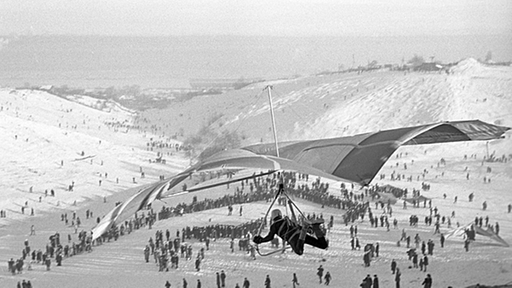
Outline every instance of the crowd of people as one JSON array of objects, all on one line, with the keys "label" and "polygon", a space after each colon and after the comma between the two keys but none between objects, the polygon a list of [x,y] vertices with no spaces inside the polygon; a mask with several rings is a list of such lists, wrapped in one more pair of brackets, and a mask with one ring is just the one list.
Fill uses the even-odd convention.
[{"label": "crowd of people", "polygon": [[[158,219],[164,219],[175,216],[179,216],[188,213],[196,212],[223,207],[228,207],[233,205],[259,201],[263,201],[270,202],[276,194],[277,184],[280,180],[284,182],[286,192],[292,199],[302,199],[325,206],[343,209],[352,201],[345,197],[343,199],[328,192],[329,187],[329,183],[321,183],[319,178],[312,182],[310,187],[308,183],[310,175],[290,172],[284,172],[279,175],[275,173],[270,176],[253,178],[250,182],[249,179],[240,182],[240,186],[233,195],[226,195],[217,199],[206,199],[202,201],[192,201],[192,203],[181,203],[173,207],[162,207],[162,209],[158,214]],[[303,181],[300,185],[297,181]],[[280,201],[286,201],[283,197]]]},{"label": "crowd of people", "polygon": [[[59,233],[51,236],[45,251],[31,251],[27,242],[23,248],[22,257],[15,262],[12,258],[9,262],[9,270],[13,273],[21,273],[27,257],[32,257],[29,266],[33,263],[41,263],[50,269],[51,259],[55,258],[57,265],[61,265],[62,259],[92,250],[92,247],[130,233],[134,230],[153,225],[155,221],[201,211],[224,207],[228,207],[228,215],[232,215],[234,205],[239,205],[240,217],[243,211],[243,204],[258,201],[270,202],[273,198],[279,181],[283,181],[286,193],[294,199],[301,199],[322,205],[345,210],[344,221],[346,225],[359,219],[369,218],[370,227],[386,227],[389,232],[392,213],[391,200],[381,201],[379,193],[390,193],[399,198],[406,198],[408,193],[407,189],[375,185],[368,187],[358,194],[348,189],[342,184],[339,190],[341,195],[336,197],[328,183],[321,183],[319,178],[309,183],[307,174],[287,173],[280,175],[273,174],[242,181],[234,194],[226,195],[217,199],[205,199],[199,202],[195,196],[191,203],[181,203],[173,207],[164,207],[157,214],[150,209],[144,213],[139,213],[133,218],[111,229],[95,241],[92,241],[92,235],[84,231],[78,233],[78,243],[72,243],[68,234],[68,244],[61,244]],[[200,271],[202,262],[211,242],[221,238],[230,239],[230,246],[232,253],[235,249],[234,240],[238,239],[238,249],[254,255],[249,239],[266,220],[262,218],[237,225],[229,225],[185,226],[172,237],[170,231],[156,231],[154,241],[151,237],[144,249],[144,257],[147,263],[152,254],[160,271],[179,268],[179,258],[190,260],[195,259],[195,270]],[[430,238],[425,243],[417,234],[414,238],[415,248],[406,250],[413,267],[426,272],[430,261],[427,255],[433,255],[434,243]],[[431,226],[434,221],[435,234],[440,233],[441,248],[444,247],[444,235],[439,232],[440,225],[446,224],[450,228],[450,218],[455,217],[453,212],[451,216],[439,214],[437,207],[432,207],[432,200],[423,200],[423,207],[430,209],[430,215],[425,217],[425,225]],[[369,243],[364,246],[363,259],[366,267],[370,266],[371,258],[379,256],[379,243]],[[495,225],[489,224],[489,217],[475,217],[475,225],[480,227],[485,226],[499,234],[499,222]],[[357,235],[357,225],[352,225],[350,229],[352,250],[360,250],[361,244]],[[82,223],[79,216],[74,213],[69,221],[66,213],[60,219],[68,225],[75,226],[75,233]],[[375,274],[373,278],[369,275],[361,282],[361,287],[378,287],[379,278]],[[189,240],[203,242],[206,246],[198,250],[194,258]],[[394,260],[391,268],[395,276],[395,281],[399,287],[401,273]],[[402,238],[396,243],[399,247],[401,241],[406,241],[408,249],[412,238],[402,229]],[[319,276],[320,282],[329,285],[332,276],[328,272]],[[409,224],[417,227],[419,220],[417,215],[411,215]],[[431,285],[432,279],[429,273],[423,285]],[[86,210],[86,219],[93,219],[92,211]],[[420,190],[412,190],[413,197],[420,197]],[[295,274],[292,281],[294,287],[299,285]],[[370,206],[370,200],[375,202],[375,213]],[[422,190],[427,191],[431,185],[422,185]],[[278,201],[282,206],[287,202],[282,198]],[[266,287],[270,287],[270,279],[264,281]],[[396,218],[393,222],[394,228],[398,228]],[[319,213],[308,218],[322,217]],[[332,217],[328,227],[332,226],[333,221]],[[247,287],[244,280],[243,288]],[[415,206],[419,207],[419,202]]]},{"label": "crowd of people", "polygon": [[254,248],[249,242],[253,235],[264,221],[264,218],[259,219],[237,225],[210,225],[202,227],[195,226],[191,227],[187,226],[181,230],[176,231],[175,237],[171,237],[171,233],[168,229],[164,232],[158,229],[155,233],[155,240],[150,238],[144,250],[145,262],[149,262],[150,255],[154,255],[155,261],[160,271],[169,271],[168,266],[170,262],[172,268],[178,269],[179,258],[184,258],[191,261],[193,251],[192,244],[186,240],[195,240],[204,243],[205,247],[202,247],[197,253],[195,265],[196,270],[199,271],[201,262],[205,256],[205,251],[210,250],[211,241],[216,241],[217,239],[224,238],[230,239],[230,248],[233,253],[235,249],[235,239],[238,239],[238,250],[247,251],[251,253],[251,258],[255,259],[255,252]]}]

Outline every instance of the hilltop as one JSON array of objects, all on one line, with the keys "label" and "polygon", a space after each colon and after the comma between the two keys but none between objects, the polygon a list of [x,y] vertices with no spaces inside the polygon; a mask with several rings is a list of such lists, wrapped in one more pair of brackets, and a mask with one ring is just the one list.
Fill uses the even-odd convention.
[{"label": "hilltop", "polygon": [[478,119],[491,123],[508,126],[512,126],[512,85],[511,78],[512,68],[504,66],[486,66],[470,58],[462,61],[451,69],[449,73],[408,73],[397,71],[379,71],[364,73],[347,73],[274,81],[252,85],[243,89],[222,94],[196,97],[186,102],[177,103],[165,109],[153,109],[140,114],[160,129],[170,134],[185,130],[185,136],[194,135],[204,125],[210,124],[212,130],[234,130],[245,136],[244,144],[273,141],[272,137],[267,92],[262,90],[268,85],[273,85],[272,93],[279,140],[299,140],[342,136],[406,126],[411,126],[441,121],[471,119]]}]

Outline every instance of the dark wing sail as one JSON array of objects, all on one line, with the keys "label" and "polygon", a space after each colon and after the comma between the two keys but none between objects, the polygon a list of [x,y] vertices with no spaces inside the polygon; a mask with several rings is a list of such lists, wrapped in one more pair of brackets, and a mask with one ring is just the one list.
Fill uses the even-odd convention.
[{"label": "dark wing sail", "polygon": [[[491,140],[500,138],[510,128],[493,125],[477,120],[459,121],[447,122],[388,130],[345,137],[315,140],[279,143],[280,156],[300,164],[312,167],[334,176],[364,185],[369,184],[390,156],[402,145],[413,145],[478,140]],[[276,155],[275,146],[271,144],[259,144],[242,148],[259,155]]]}]

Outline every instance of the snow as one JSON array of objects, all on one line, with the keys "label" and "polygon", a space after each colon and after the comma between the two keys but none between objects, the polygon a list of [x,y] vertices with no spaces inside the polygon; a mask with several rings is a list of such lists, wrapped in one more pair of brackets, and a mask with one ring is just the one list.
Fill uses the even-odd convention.
[{"label": "snow", "polygon": [[124,107],[118,103],[110,100],[100,99],[94,98],[89,96],[81,95],[70,95],[65,98],[74,102],[82,104],[89,107],[107,112],[113,112],[111,111],[122,112],[126,112],[130,114],[134,114],[137,112],[131,109]]},{"label": "snow", "polygon": [[[166,165],[147,162],[155,157],[155,151],[146,151],[148,138],[162,139],[183,129],[186,135],[193,135],[211,114],[223,113],[218,129],[238,129],[246,134],[248,142],[271,141],[270,122],[264,82],[221,95],[199,97],[176,104],[166,109],[147,111],[141,115],[160,135],[149,135],[150,129],[117,129],[106,126],[105,121],[132,124],[135,116],[124,109],[99,110],[43,92],[5,89],[0,91],[0,134],[0,158],[4,164],[0,167],[1,209],[7,209],[9,218],[0,220],[0,253],[2,260],[17,257],[33,223],[38,235],[29,237],[32,248],[44,248],[49,235],[58,231],[63,235],[71,234],[76,242],[73,228],[60,223],[60,213],[76,210],[83,220],[86,209],[94,210],[95,216],[105,215],[119,201],[126,199],[142,185],[156,181],[158,175],[175,173],[187,166],[188,160],[181,155],[173,155]],[[169,279],[173,287],[181,287],[181,278],[186,278],[191,288],[199,278],[205,287],[213,287],[216,272],[224,270],[228,273],[227,287],[233,287],[247,276],[253,288],[262,286],[265,276],[270,275],[274,287],[291,287],[292,273],[297,273],[301,287],[319,287],[316,270],[320,264],[333,275],[332,287],[357,287],[367,274],[379,276],[381,287],[393,287],[394,278],[390,271],[390,261],[395,258],[402,272],[402,287],[419,287],[426,274],[416,269],[409,269],[405,246],[397,247],[402,227],[413,237],[417,232],[423,240],[432,239],[436,244],[429,271],[434,280],[434,287],[465,287],[476,283],[495,285],[510,282],[512,250],[482,239],[472,244],[468,253],[458,239],[448,239],[445,248],[440,248],[438,236],[433,234],[433,226],[424,225],[422,219],[430,213],[428,207],[402,209],[402,200],[393,206],[393,217],[399,221],[399,229],[370,228],[367,220],[357,222],[361,244],[380,242],[381,254],[368,269],[362,266],[362,251],[351,251],[349,230],[341,221],[342,211],[298,200],[297,205],[306,213],[323,213],[324,217],[335,216],[335,225],[328,235],[330,246],[326,251],[308,247],[303,257],[287,253],[252,260],[243,252],[230,253],[228,239],[220,239],[213,243],[198,273],[192,261],[181,260],[178,271],[159,272],[156,266],[143,260],[143,248],[158,229],[169,229],[172,233],[186,226],[242,223],[263,216],[269,203],[244,204],[244,216],[227,216],[227,208],[204,211],[157,222],[151,230],[143,229],[110,243],[94,248],[93,252],[65,259],[62,267],[53,267],[48,272],[39,265],[21,275],[11,276],[4,270],[0,277],[0,283],[12,287],[22,279],[29,279],[39,287],[160,287]],[[309,77],[275,82],[273,93],[280,140],[305,139],[331,137],[448,120],[476,119],[508,127],[512,127],[512,67],[485,66],[469,58],[453,67],[450,74],[379,72]],[[431,185],[431,190],[421,193],[430,198],[443,216],[456,212],[451,225],[470,223],[477,216],[489,216],[491,225],[499,221],[501,238],[512,244],[512,214],[507,212],[507,205],[511,203],[512,169],[510,162],[481,162],[486,153],[509,157],[512,153],[511,132],[503,139],[488,142],[463,142],[438,145],[406,146],[399,148],[380,171],[387,176],[384,180],[375,179],[373,183],[420,190],[422,181]],[[191,201],[192,197],[213,199],[236,191],[233,183],[228,190],[224,186],[204,193],[186,194],[163,200],[167,205]],[[30,207],[36,207],[36,216],[21,215],[19,206],[28,200]],[[389,180],[391,172],[412,176],[413,182]],[[410,214],[418,215],[420,222],[417,228],[407,225]],[[57,196],[44,198],[44,189],[56,188]],[[95,225],[95,219],[84,220],[83,229],[89,230]],[[204,246],[202,242],[190,241],[195,251]],[[72,180],[76,183],[74,192],[64,191]],[[140,178],[139,169],[142,165],[147,178]],[[488,210],[482,211],[482,201],[488,202]],[[476,194],[473,202],[467,201],[470,193]],[[337,193],[335,183],[331,183],[331,193]],[[155,211],[165,203],[156,201]],[[490,183],[483,183],[483,177],[492,179]],[[442,224],[442,233],[451,230]],[[442,157],[447,165],[438,165]],[[43,196],[43,202],[38,204],[38,196]],[[27,193],[32,185],[35,192]],[[108,195],[106,204],[101,198]],[[131,182],[136,176],[137,184]]]},{"label": "snow", "polygon": [[[101,197],[111,194],[112,190],[125,189],[133,185],[132,177],[136,177],[140,183],[151,183],[160,176],[148,172],[148,177],[140,180],[139,167],[150,171],[156,168],[164,174],[175,173],[185,166],[186,160],[177,158],[176,165],[149,164],[148,159],[156,158],[156,152],[146,151],[145,147],[150,135],[126,128],[133,122],[134,114],[126,109],[109,109],[109,112],[95,109],[62,99],[46,92],[36,91],[2,89],[0,93],[0,131],[3,135],[0,147],[0,156],[4,164],[0,168],[2,197],[0,199],[0,208],[9,211],[9,218],[22,219],[27,216],[21,215],[21,207],[28,201],[31,208],[39,201],[39,197],[45,197],[44,191],[54,189],[59,197],[45,199],[36,209],[35,213],[39,214],[43,211],[67,208],[76,201],[80,202],[91,197]],[[73,181],[75,183],[74,192],[66,191]],[[124,126],[105,125],[108,122],[122,123]],[[6,225],[7,218],[0,218],[0,225]],[[24,212],[30,214],[30,208]],[[102,181],[100,189],[98,180]],[[31,186],[33,191],[29,193]]]}]

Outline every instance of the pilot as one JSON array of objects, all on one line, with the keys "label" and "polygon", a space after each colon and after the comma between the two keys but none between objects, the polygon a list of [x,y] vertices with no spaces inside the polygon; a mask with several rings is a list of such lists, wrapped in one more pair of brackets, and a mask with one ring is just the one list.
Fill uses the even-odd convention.
[{"label": "pilot", "polygon": [[[255,236],[253,240],[254,243],[259,244],[273,240],[275,235],[277,235],[286,241],[292,248],[295,253],[299,255],[303,255],[304,245],[305,243],[312,246],[322,249],[326,249],[328,245],[323,232],[319,226],[323,223],[323,219],[312,221],[314,222],[305,222],[304,226],[301,226],[291,220],[287,217],[283,217],[281,211],[278,209],[274,209],[271,213],[271,223],[270,230],[267,236],[263,237],[259,235]],[[315,236],[314,237],[306,233],[311,228]]]}]

